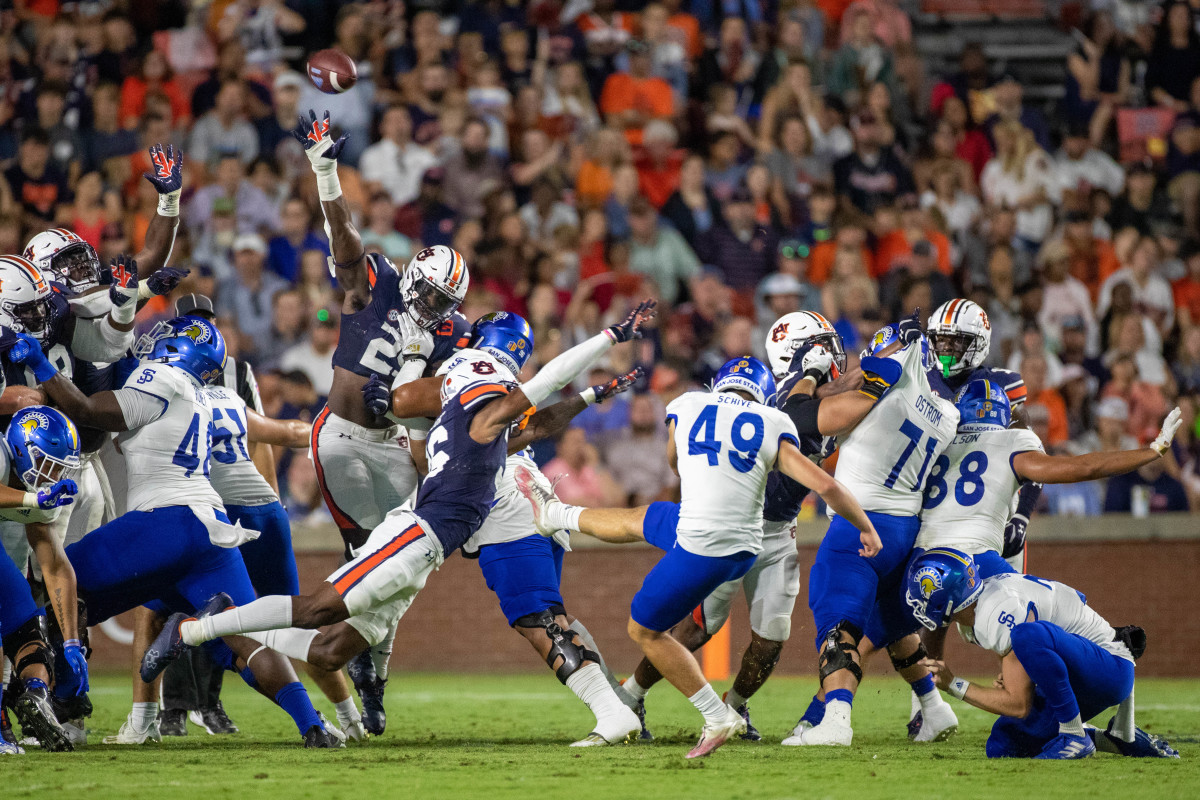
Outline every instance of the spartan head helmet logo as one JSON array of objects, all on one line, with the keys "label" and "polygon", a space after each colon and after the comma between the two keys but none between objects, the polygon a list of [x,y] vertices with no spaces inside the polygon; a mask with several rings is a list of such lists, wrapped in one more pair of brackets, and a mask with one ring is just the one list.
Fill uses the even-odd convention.
[{"label": "spartan head helmet logo", "polygon": [[931,567],[926,567],[919,571],[916,576],[923,596],[927,599],[932,595],[932,593],[943,586],[941,576],[938,571]]},{"label": "spartan head helmet logo", "polygon": [[197,344],[205,343],[211,339],[211,333],[207,327],[199,323],[194,322],[181,329],[178,333],[179,336],[187,337]]}]

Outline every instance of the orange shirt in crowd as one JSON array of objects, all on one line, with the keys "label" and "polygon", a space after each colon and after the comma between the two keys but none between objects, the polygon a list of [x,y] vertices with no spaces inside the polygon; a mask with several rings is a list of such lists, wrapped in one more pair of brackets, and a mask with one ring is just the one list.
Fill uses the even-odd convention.
[{"label": "orange shirt in crowd", "polygon": [[698,19],[691,14],[680,12],[671,16],[668,20],[668,26],[676,29],[683,35],[685,50],[690,60],[698,59],[703,54],[704,44],[701,34]]},{"label": "orange shirt in crowd", "polygon": [[1192,323],[1200,323],[1200,280],[1189,277],[1185,277],[1174,282],[1172,286],[1174,301],[1177,310],[1187,310]]},{"label": "orange shirt in crowd", "polygon": [[852,3],[852,0],[818,0],[817,5],[824,15],[828,26],[836,28],[842,19],[846,11]]},{"label": "orange shirt in crowd", "polygon": [[[128,127],[136,125],[145,110],[146,98],[149,90],[146,81],[139,77],[132,76],[125,79],[122,85],[120,95],[119,118],[122,125]],[[171,79],[161,84],[157,91],[161,91],[169,100],[172,113],[172,125],[177,128],[185,125],[190,117],[190,103],[178,81]]]},{"label": "orange shirt in crowd", "polygon": [[[833,238],[814,245],[810,254],[808,271],[806,278],[811,285],[821,288],[831,276],[838,246]],[[874,256],[868,248],[862,247],[861,256],[868,273],[874,275]]]},{"label": "orange shirt in crowd", "polygon": [[1046,408],[1049,413],[1049,425],[1047,437],[1047,444],[1056,445],[1066,442],[1069,438],[1069,428],[1068,417],[1065,402],[1059,392],[1055,389],[1046,388],[1035,398],[1030,398],[1027,402],[1031,405],[1040,405]]},{"label": "orange shirt in crowd", "polygon": [[1101,286],[1107,278],[1121,267],[1112,245],[1107,241],[1096,239],[1088,252],[1067,243],[1071,253],[1070,274],[1088,287],[1093,303],[1097,301]]},{"label": "orange shirt in crowd", "polygon": [[[599,105],[600,111],[606,115],[618,114],[635,109],[652,118],[670,118],[674,112],[674,98],[670,85],[664,80],[657,77],[638,79],[627,73],[614,73],[606,79],[601,95]],[[642,140],[642,128],[627,128],[624,133],[631,145],[640,145]]]},{"label": "orange shirt in crowd", "polygon": [[[879,239],[871,266],[870,274],[878,280],[890,271],[896,262],[907,262],[912,253],[912,245],[904,231],[898,229],[890,232]],[[939,271],[948,276],[953,274],[949,240],[942,232],[931,229],[923,232],[923,237],[933,245],[937,253],[937,264]]]},{"label": "orange shirt in crowd", "polygon": [[635,166],[638,172],[640,193],[656,208],[660,209],[666,202],[678,187],[681,168],[685,154],[681,151],[675,151],[669,156],[664,164],[658,165],[643,154],[635,158]]},{"label": "orange shirt in crowd", "polygon": [[612,191],[613,183],[611,171],[605,166],[590,160],[583,162],[577,177],[575,186],[577,198],[581,205],[594,206],[602,205]]}]

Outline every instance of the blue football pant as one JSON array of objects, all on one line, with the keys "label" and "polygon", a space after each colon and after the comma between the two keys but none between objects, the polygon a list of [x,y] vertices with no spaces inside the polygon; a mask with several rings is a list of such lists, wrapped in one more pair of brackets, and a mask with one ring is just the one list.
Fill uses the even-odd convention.
[{"label": "blue football pant", "polygon": [[255,592],[260,596],[277,595],[296,595],[300,594],[297,569],[287,513],[279,501],[255,506],[226,505],[226,512],[233,523],[239,522],[245,528],[259,531],[261,535],[256,539],[238,547]]}]

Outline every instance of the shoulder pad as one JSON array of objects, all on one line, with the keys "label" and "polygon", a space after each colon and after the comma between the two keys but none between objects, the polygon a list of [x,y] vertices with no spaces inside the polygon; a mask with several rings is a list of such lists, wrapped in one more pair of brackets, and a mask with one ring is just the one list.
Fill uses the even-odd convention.
[{"label": "shoulder pad", "polygon": [[507,393],[510,380],[510,372],[492,356],[482,351],[473,349],[465,349],[460,351],[442,365],[437,374],[443,378],[440,388],[441,400],[444,405],[452,398],[477,385],[498,387],[495,392],[485,392],[478,394],[473,398]]}]

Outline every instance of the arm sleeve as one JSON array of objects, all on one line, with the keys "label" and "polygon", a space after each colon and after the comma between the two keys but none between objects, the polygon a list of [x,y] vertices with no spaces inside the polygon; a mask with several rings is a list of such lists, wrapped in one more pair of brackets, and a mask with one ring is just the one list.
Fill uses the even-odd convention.
[{"label": "arm sleeve", "polygon": [[126,387],[113,391],[118,403],[121,408],[127,430],[134,430],[161,418],[167,409],[167,402],[158,396],[130,387]]},{"label": "arm sleeve", "polygon": [[797,433],[801,436],[819,436],[818,419],[818,413],[821,399],[808,395],[798,394],[789,397],[781,409],[788,417],[794,425]]},{"label": "arm sleeve", "polygon": [[554,358],[548,363],[531,379],[520,387],[532,405],[538,405],[556,392],[560,390],[614,345],[613,339],[605,330]]},{"label": "arm sleeve", "polygon": [[113,327],[109,315],[95,319],[77,319],[73,333],[71,346],[74,355],[86,361],[109,363],[119,360],[134,344],[134,331],[120,331]]}]

